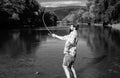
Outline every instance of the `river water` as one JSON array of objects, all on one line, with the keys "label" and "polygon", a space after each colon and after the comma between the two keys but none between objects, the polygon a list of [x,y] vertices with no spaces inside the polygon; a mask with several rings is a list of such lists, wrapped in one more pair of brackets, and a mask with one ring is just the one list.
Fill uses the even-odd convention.
[{"label": "river water", "polygon": [[[0,33],[0,78],[66,78],[62,67],[62,62],[64,54],[63,55],[63,50],[65,42],[58,39],[52,37],[48,35],[48,31],[44,30],[1,30]],[[84,27],[79,29],[78,34],[79,32],[79,41],[77,47],[77,57],[75,63],[75,67],[77,74],[78,78],[120,78],[120,31],[108,28],[96,27]],[[59,29],[57,30],[50,30],[54,33],[60,35],[65,35],[69,33],[69,29]],[[36,72],[40,72],[37,75]]]}]

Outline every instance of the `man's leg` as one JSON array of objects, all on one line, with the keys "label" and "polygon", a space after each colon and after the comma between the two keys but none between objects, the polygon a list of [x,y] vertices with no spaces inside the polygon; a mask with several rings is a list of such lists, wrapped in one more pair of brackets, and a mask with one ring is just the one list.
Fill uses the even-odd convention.
[{"label": "man's leg", "polygon": [[67,66],[63,65],[63,68],[65,72],[67,78],[71,78],[70,75],[70,70],[69,72],[70,68]]},{"label": "man's leg", "polygon": [[73,74],[74,78],[78,78],[77,77],[73,64],[71,67],[71,70]]},{"label": "man's leg", "polygon": [[66,53],[63,59],[63,65],[62,66],[64,70],[65,74],[67,78],[71,78],[70,71],[71,70],[69,66],[69,55],[67,54]]}]

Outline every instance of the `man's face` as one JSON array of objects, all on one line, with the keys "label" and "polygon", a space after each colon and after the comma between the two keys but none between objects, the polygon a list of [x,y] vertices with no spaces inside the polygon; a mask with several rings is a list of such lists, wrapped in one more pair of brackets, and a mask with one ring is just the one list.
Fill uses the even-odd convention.
[{"label": "man's face", "polygon": [[74,28],[72,24],[70,27],[71,30],[74,30]]}]

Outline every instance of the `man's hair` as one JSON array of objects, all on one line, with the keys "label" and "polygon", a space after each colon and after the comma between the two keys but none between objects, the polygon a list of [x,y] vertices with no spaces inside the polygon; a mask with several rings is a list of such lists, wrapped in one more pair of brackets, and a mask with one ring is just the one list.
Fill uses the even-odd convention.
[{"label": "man's hair", "polygon": [[[72,25],[74,25],[72,26],[76,29],[74,30],[77,30],[79,29],[79,25],[69,24]],[[72,31],[70,28],[69,33]]]},{"label": "man's hair", "polygon": [[77,30],[79,29],[79,25],[74,25],[72,26],[76,29],[74,30]]}]

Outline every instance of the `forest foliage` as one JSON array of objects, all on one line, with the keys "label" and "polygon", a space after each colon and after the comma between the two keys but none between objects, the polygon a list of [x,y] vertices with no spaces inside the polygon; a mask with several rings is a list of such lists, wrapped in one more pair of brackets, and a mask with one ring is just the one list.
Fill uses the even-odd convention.
[{"label": "forest foliage", "polygon": [[95,0],[94,3],[95,7],[94,5],[94,10],[93,11],[96,17],[95,21],[96,20],[97,21],[101,21],[107,23],[111,23],[111,24],[115,23],[119,23],[120,21],[120,0]]},{"label": "forest foliage", "polygon": [[43,18],[43,13],[45,17],[44,19],[48,19],[44,22],[46,22],[48,26],[56,25],[57,20],[57,16],[53,13],[55,12],[50,12],[45,10],[45,8],[41,7],[41,6],[38,2],[37,0],[0,0],[0,25],[2,25],[2,27],[9,28],[19,28],[28,27],[37,28],[35,27],[40,27],[44,26],[43,20],[42,16]]},{"label": "forest foliage", "polygon": [[[98,23],[107,24],[105,25],[111,24],[120,23],[120,0],[88,0],[88,2],[87,2],[85,7],[76,11],[73,12],[66,17],[65,17],[64,21],[71,22],[72,19],[72,21],[74,23],[81,23],[79,22],[84,23]],[[74,18],[70,19],[73,14],[74,14]]]}]

